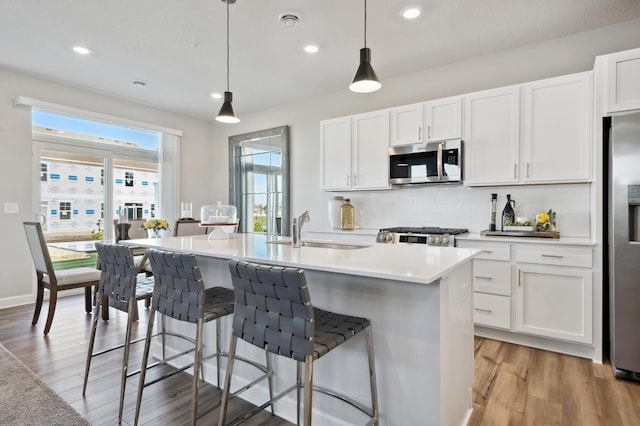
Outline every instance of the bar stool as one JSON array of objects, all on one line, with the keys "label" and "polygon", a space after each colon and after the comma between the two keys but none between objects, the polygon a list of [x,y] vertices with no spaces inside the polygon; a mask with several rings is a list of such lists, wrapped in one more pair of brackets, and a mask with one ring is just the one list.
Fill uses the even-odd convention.
[{"label": "bar stool", "polygon": [[[228,361],[218,425],[226,425],[227,406],[237,340],[239,338],[276,354],[296,360],[296,383],[281,393],[237,420],[245,420],[278,400],[295,389],[297,393],[297,423],[300,424],[300,392],[304,388],[304,426],[310,426],[312,417],[312,389],[347,403],[361,411],[369,417],[369,424],[378,425],[378,406],[371,326],[368,319],[339,314],[319,309],[312,306],[303,269],[271,266],[232,260],[229,264],[235,295],[235,309]],[[367,407],[350,398],[327,389],[313,386],[313,362],[360,332],[365,332],[367,343],[371,396],[371,407]],[[302,362],[305,367],[305,383],[300,382]]]},{"label": "bar stool", "polygon": [[[150,249],[146,251],[155,277],[155,283],[151,308],[161,315],[163,321],[165,316],[177,320],[196,324],[196,339],[177,334],[168,334],[188,340],[194,344],[194,348],[163,360],[167,362],[194,351],[194,362],[145,383],[154,319],[155,315],[150,315],[140,374],[134,424],[138,424],[143,391],[145,387],[193,366],[193,395],[191,424],[195,426],[198,415],[199,373],[204,360],[216,357],[219,383],[220,379],[220,367],[219,358],[228,354],[220,350],[220,322],[216,320],[216,353],[202,357],[202,339],[204,322],[211,322],[234,312],[234,301],[233,290],[222,287],[205,288],[200,270],[194,255]],[[239,359],[257,368],[262,374],[256,379],[235,392],[234,397],[264,379],[268,379],[270,398],[272,394],[272,375],[269,354],[266,350],[266,366],[244,358]]]},{"label": "bar stool", "polygon": [[[136,373],[128,374],[128,363],[131,343],[143,340],[139,339],[131,342],[132,322],[137,319],[137,301],[144,299],[149,299],[153,293],[154,277],[141,277],[142,266],[137,266],[134,261],[134,257],[129,247],[98,242],[95,244],[101,269],[99,285],[96,300],[95,313],[93,317],[91,334],[87,354],[82,396],[85,396],[90,368],[92,358],[124,347],[124,352],[121,373],[121,381],[118,419],[120,423],[122,419],[124,397],[127,378]],[[127,327],[123,344],[94,353],[93,352],[98,320],[98,314],[104,302],[108,306],[109,301],[124,303],[127,308]]]}]

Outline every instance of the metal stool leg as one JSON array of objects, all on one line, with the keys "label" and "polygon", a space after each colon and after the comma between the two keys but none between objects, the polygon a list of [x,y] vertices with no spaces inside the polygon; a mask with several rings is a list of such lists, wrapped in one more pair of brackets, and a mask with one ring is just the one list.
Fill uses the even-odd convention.
[{"label": "metal stool leg", "polygon": [[313,359],[311,355],[307,355],[305,358],[305,390],[304,413],[304,426],[311,426],[312,420],[312,409],[313,375]]},{"label": "metal stool leg", "polygon": [[149,354],[150,350],[151,340],[153,333],[153,325],[155,316],[155,312],[149,315],[149,320],[147,332],[143,354],[142,362],[140,370],[140,376],[137,396],[134,422],[134,426],[138,424],[140,410],[142,397],[145,381]]},{"label": "metal stool leg", "polygon": [[301,403],[301,394],[303,386],[302,383],[302,364],[300,361],[296,361],[296,397],[297,409],[296,424],[300,426],[300,419],[301,411],[300,413]]},{"label": "metal stool leg", "polygon": [[219,354],[221,353],[220,346],[220,339],[221,335],[220,330],[220,318],[219,318],[217,319],[216,320],[216,353],[218,354],[216,357],[216,366],[217,370],[216,374],[217,378],[217,387],[220,388],[220,356]]},{"label": "metal stool leg", "polygon": [[92,358],[94,345],[97,326],[98,318],[102,303],[102,295],[103,294],[99,293],[94,311],[94,315],[92,319],[92,328],[87,355],[84,378],[83,389],[82,393],[83,397],[86,395],[86,391],[88,380],[89,371]]},{"label": "metal stool leg", "polygon": [[135,310],[137,302],[134,297],[128,300],[128,313],[126,335],[125,339],[123,360],[121,378],[121,384],[118,419],[120,424],[122,420],[123,409],[128,368],[128,363],[130,351],[131,333],[132,326],[135,316]]},{"label": "metal stool leg", "polygon": [[369,369],[371,392],[371,406],[372,410],[373,424],[376,426],[379,424],[378,405],[377,390],[377,386],[374,355],[373,348],[372,332],[371,327],[367,327],[365,331],[366,335],[368,356]]},{"label": "metal stool leg", "polygon": [[[269,389],[269,399],[273,401],[273,382],[272,378],[273,374],[272,369],[270,358],[270,355],[268,349],[265,349],[265,363],[268,377],[267,377]],[[272,415],[275,415],[274,409],[274,405],[272,404],[271,403],[270,408]]]},{"label": "metal stool leg", "polygon": [[227,367],[225,375],[225,379],[221,402],[219,420],[218,425],[223,426],[226,424],[226,420],[230,390],[230,385],[232,374],[233,365],[235,358],[236,345],[237,341],[237,337],[232,334],[231,337],[228,356]]},{"label": "metal stool leg", "polygon": [[198,407],[199,387],[199,379],[198,375],[201,364],[202,352],[203,318],[199,318],[197,323],[196,342],[194,362],[193,380],[192,411],[191,422],[193,426],[197,425],[196,424]]}]

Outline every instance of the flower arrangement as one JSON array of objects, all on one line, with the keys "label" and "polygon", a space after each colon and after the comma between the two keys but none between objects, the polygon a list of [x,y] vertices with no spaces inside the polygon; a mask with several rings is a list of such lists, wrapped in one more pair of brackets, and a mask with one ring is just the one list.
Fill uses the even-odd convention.
[{"label": "flower arrangement", "polygon": [[91,239],[94,240],[103,240],[104,238],[104,230],[101,229],[102,222],[101,218],[96,224],[96,225],[98,229],[96,230],[91,230]]},{"label": "flower arrangement", "polygon": [[164,219],[149,219],[141,225],[141,229],[152,230],[157,237],[160,231],[165,230],[169,230],[168,222]]},{"label": "flower arrangement", "polygon": [[549,208],[548,212],[539,212],[536,216],[536,230],[546,232],[555,232],[556,230],[555,221],[556,223],[556,212]]}]

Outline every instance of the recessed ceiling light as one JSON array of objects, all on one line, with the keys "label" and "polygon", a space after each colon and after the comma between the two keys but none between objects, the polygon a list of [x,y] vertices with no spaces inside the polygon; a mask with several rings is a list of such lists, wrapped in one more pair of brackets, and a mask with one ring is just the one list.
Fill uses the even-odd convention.
[{"label": "recessed ceiling light", "polygon": [[222,94],[218,93],[211,93],[211,97],[215,99],[220,99],[222,98]]},{"label": "recessed ceiling light", "polygon": [[308,53],[314,53],[318,52],[319,49],[318,46],[314,45],[308,45],[304,47],[304,50]]},{"label": "recessed ceiling light", "polygon": [[80,46],[74,46],[73,49],[76,53],[84,55],[87,55],[91,53],[91,52],[88,48]]},{"label": "recessed ceiling light", "polygon": [[418,7],[409,7],[404,9],[401,12],[402,17],[408,20],[412,20],[415,19],[420,16],[422,10]]}]

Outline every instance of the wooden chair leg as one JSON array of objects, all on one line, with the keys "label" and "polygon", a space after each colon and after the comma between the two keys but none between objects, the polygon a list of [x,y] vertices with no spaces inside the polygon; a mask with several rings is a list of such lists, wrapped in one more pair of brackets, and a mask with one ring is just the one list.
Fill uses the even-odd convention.
[{"label": "wooden chair leg", "polygon": [[44,292],[44,287],[41,282],[38,282],[37,291],[37,296],[35,306],[34,315],[32,321],[32,325],[36,325],[40,314],[43,302]]},{"label": "wooden chair leg", "polygon": [[92,311],[92,288],[95,286],[88,286],[90,287],[85,287],[85,309],[86,313],[90,314]]},{"label": "wooden chair leg", "polygon": [[49,330],[50,330],[53,319],[57,302],[57,291],[52,289],[50,291],[50,295],[48,313],[47,320],[45,325],[44,334],[48,334]]}]

